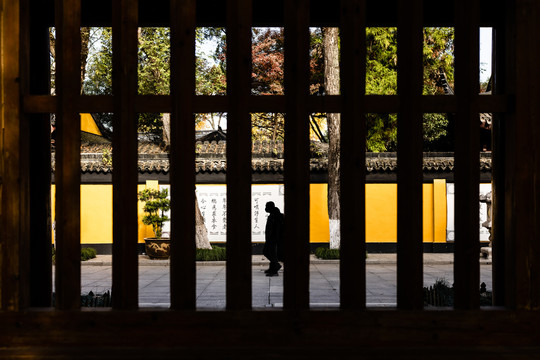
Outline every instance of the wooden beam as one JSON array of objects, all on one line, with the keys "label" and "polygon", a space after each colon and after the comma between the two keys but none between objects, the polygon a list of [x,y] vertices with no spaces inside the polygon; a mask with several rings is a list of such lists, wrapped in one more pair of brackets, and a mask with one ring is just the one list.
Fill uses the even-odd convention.
[{"label": "wooden beam", "polygon": [[250,309],[252,301],[251,266],[251,118],[248,108],[249,98],[251,90],[251,27],[252,5],[251,0],[232,0],[227,2],[227,93],[228,101],[227,128],[227,254],[226,280],[227,310]]},{"label": "wooden beam", "polygon": [[398,93],[400,100],[400,106],[398,115],[397,156],[397,189],[398,193],[397,204],[398,213],[397,226],[397,303],[399,309],[419,309],[423,307],[423,265],[422,261],[423,245],[423,193],[422,189],[423,175],[422,100],[423,76],[423,39],[422,16],[423,4],[421,0],[410,1],[402,0],[399,4],[398,51]]},{"label": "wooden beam", "polygon": [[[286,104],[284,95],[272,95],[264,96],[250,95],[248,107],[250,112],[285,112]],[[364,95],[366,113],[397,113],[399,109],[399,98],[395,95]],[[140,113],[171,112],[171,101],[168,95],[137,95],[135,110]],[[455,112],[457,108],[457,101],[455,96],[437,95],[423,95],[422,100],[422,113],[442,113]],[[208,96],[198,95],[191,98],[194,113],[227,112],[228,108],[228,100],[226,96]],[[81,113],[88,112],[113,112],[113,97],[105,95],[91,96],[81,96],[78,102],[78,108]],[[340,95],[327,95],[323,98],[316,96],[308,96],[307,105],[310,113],[323,112],[330,112],[339,113],[342,109],[342,100]],[[23,97],[23,110],[28,113],[54,113],[56,108],[54,96],[38,95],[29,95]],[[485,113],[502,113],[508,110],[508,97],[502,93],[497,95],[481,95],[478,100],[478,111]]]},{"label": "wooden beam", "polygon": [[138,88],[137,84],[138,16],[138,0],[121,0],[113,3],[113,92],[114,96],[113,141],[113,265],[112,283],[114,296],[113,308],[123,310],[136,309],[138,305],[138,218],[137,183],[138,171],[137,162],[138,158],[137,125],[137,115],[135,111],[135,101]]},{"label": "wooden beam", "polygon": [[81,90],[80,67],[80,51],[81,47],[80,28],[80,1],[74,0],[56,0],[56,7],[56,85],[57,110],[56,117],[56,170],[55,174],[56,186],[56,235],[55,239],[56,253],[56,307],[61,310],[72,310],[80,308],[81,275],[80,260],[80,117],[75,104]]},{"label": "wooden beam", "polygon": [[[227,358],[253,359],[255,353],[261,359],[413,359],[426,358],[426,351],[430,359],[535,359],[540,351],[538,336],[540,332],[540,311],[454,311],[442,310],[420,311],[400,311],[380,309],[376,311],[338,311],[334,310],[286,311],[163,311],[149,310],[133,312],[111,311],[87,311],[74,313],[53,311],[7,312],[0,313],[0,342],[11,345],[0,348],[0,356],[8,358],[30,357],[59,359],[88,357],[91,351],[93,358],[142,359],[156,358],[205,359]],[[272,338],[272,346],[267,345]]]},{"label": "wooden beam", "polygon": [[196,278],[195,255],[196,242],[195,191],[195,123],[192,101],[195,91],[195,23],[196,1],[171,0],[171,104],[172,108],[171,119],[170,190],[171,202],[171,256],[170,283],[171,289],[171,308],[176,310],[183,309],[195,309],[196,303]]},{"label": "wooden beam", "polygon": [[305,0],[285,2],[285,86],[286,102],[284,154],[285,158],[284,169],[285,177],[284,181],[285,189],[285,239],[286,245],[284,275],[284,308],[289,309],[305,309],[309,307],[309,192],[309,111],[306,105],[309,93],[309,1]]},{"label": "wooden beam", "polygon": [[455,151],[455,244],[454,271],[455,307],[459,309],[474,309],[479,307],[479,283],[480,279],[479,266],[479,145],[479,115],[478,111],[479,83],[479,68],[478,64],[479,54],[479,4],[477,0],[456,0],[455,5],[456,22],[455,31],[455,94],[457,101]]},{"label": "wooden beam", "polygon": [[340,291],[341,309],[360,309],[366,307],[366,278],[365,257],[360,254],[366,253],[365,238],[365,165],[365,143],[366,135],[365,112],[365,85],[366,59],[365,26],[366,1],[361,0],[342,1],[341,50],[341,87],[342,97],[340,169],[341,194],[340,199],[340,224],[341,228],[340,261]]}]

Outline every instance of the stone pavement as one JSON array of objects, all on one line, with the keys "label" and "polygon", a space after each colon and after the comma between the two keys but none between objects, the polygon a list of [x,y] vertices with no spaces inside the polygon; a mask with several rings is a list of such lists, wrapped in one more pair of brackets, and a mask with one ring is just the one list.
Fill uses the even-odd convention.
[{"label": "stone pavement", "polygon": [[[396,305],[396,254],[370,254],[366,260],[366,299],[368,307],[392,307]],[[139,303],[141,307],[168,307],[170,294],[169,273],[169,261],[151,260],[144,256],[139,256]],[[339,307],[339,260],[318,260],[312,256],[310,267],[310,299],[311,307]],[[201,309],[225,309],[225,262],[197,262],[197,307]],[[254,255],[252,262],[252,304],[254,308],[283,307],[283,268],[277,277],[265,277],[264,270],[268,267],[268,263],[262,255]],[[99,293],[111,289],[112,259],[110,255],[100,255],[96,258],[82,263],[82,293],[92,292]],[[438,279],[444,279],[451,284],[453,280],[453,254],[424,254],[424,286],[432,285]],[[486,259],[480,259],[481,281],[486,283],[488,289],[491,290],[491,262]]]}]

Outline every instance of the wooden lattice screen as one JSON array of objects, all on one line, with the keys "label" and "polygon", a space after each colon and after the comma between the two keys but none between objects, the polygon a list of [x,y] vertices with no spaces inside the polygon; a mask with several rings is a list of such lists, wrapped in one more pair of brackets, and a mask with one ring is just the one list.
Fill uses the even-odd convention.
[{"label": "wooden lattice screen", "polygon": [[[48,16],[53,4],[31,1],[3,0],[1,25],[2,67],[2,206],[0,356],[71,357],[165,358],[233,356],[240,358],[269,358],[279,356],[294,358],[344,358],[348,355],[384,358],[450,358],[459,357],[490,358],[538,355],[540,314],[540,304],[539,245],[539,166],[538,121],[540,91],[534,81],[539,80],[540,6],[533,0],[483,2],[478,0],[450,1],[440,10],[427,0],[391,1],[345,0],[334,2],[300,0],[279,2],[261,22],[261,3],[248,0],[211,1],[173,0],[164,3],[132,0],[100,1],[55,0],[56,54],[56,95],[48,95]],[[173,243],[171,258],[171,310],[138,309],[137,205],[137,113],[171,112],[171,165],[172,235],[182,233],[186,241]],[[287,249],[284,279],[284,310],[274,311],[251,310],[251,112],[285,112],[285,200]],[[97,311],[80,310],[80,112],[114,112],[113,165],[113,309]],[[455,184],[456,190],[455,309],[423,311],[422,220],[422,113],[456,113]],[[365,113],[398,113],[398,218],[397,309],[366,310],[365,258],[357,255],[365,253],[365,153],[361,142],[365,135]],[[194,114],[219,111],[228,113],[227,166],[227,209],[227,226],[226,311],[196,311],[195,306],[195,229]],[[341,216],[340,309],[309,310],[309,114],[316,112],[341,113],[341,195]],[[495,306],[488,310],[479,308],[478,190],[479,186],[478,119],[480,113],[494,113],[494,280]],[[171,31],[171,92],[165,96],[142,96],[137,93],[137,31],[146,10],[152,13],[147,23],[169,24]],[[251,28],[265,22],[285,28],[285,96],[251,96]],[[113,96],[80,96],[80,29],[82,22],[113,27]],[[202,17],[206,25],[227,26],[227,97],[195,96],[195,28]],[[424,26],[455,26],[455,96],[423,96],[422,44]],[[365,27],[389,25],[398,26],[398,96],[365,95],[366,62]],[[309,26],[318,25],[341,27],[341,95],[318,97],[309,95]],[[47,120],[50,113],[56,113],[56,309],[50,309],[51,263],[40,255],[50,237],[50,215],[45,204],[50,201],[50,161]],[[479,96],[479,26],[495,28],[494,94]],[[112,21],[100,13],[112,10]]]}]

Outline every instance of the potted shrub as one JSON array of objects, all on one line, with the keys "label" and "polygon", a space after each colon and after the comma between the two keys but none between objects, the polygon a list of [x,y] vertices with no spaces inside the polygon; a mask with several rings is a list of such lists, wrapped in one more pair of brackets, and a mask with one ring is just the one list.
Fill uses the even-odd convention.
[{"label": "potted shrub", "polygon": [[143,202],[144,204],[143,210],[145,214],[141,221],[146,225],[151,225],[155,236],[154,238],[145,238],[145,244],[146,254],[152,259],[168,259],[170,254],[170,238],[162,238],[162,231],[164,223],[170,219],[165,214],[170,208],[170,200],[167,198],[168,194],[168,189],[157,190],[155,189],[146,189],[138,193],[139,200]]}]

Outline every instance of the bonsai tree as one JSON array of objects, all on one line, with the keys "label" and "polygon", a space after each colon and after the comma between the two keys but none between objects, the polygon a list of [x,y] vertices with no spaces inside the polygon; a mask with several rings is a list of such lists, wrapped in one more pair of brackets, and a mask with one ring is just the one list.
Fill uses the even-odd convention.
[{"label": "bonsai tree", "polygon": [[148,225],[152,225],[153,231],[157,239],[161,239],[162,235],[163,224],[170,219],[165,214],[170,208],[170,201],[167,197],[169,192],[167,188],[160,190],[150,189],[146,189],[138,193],[139,200],[145,203],[143,210],[146,214],[142,219],[143,224]]}]

